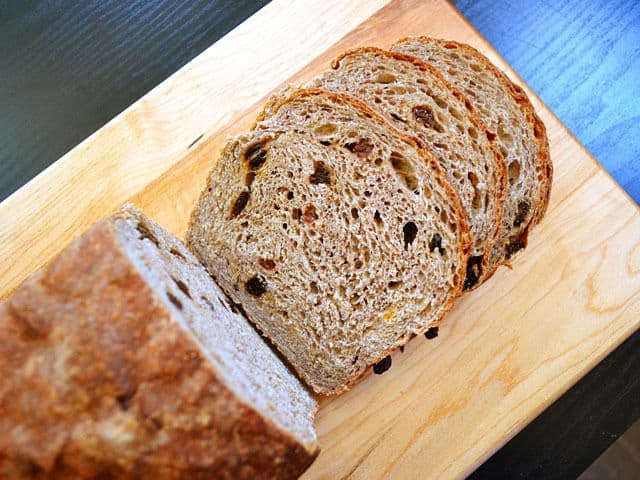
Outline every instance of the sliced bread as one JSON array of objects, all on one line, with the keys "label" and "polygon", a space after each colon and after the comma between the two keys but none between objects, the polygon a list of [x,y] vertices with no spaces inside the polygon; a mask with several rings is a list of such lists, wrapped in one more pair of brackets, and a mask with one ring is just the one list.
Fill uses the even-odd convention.
[{"label": "sliced bread", "polygon": [[132,207],[127,208],[92,228],[43,270],[33,275],[0,308],[0,478],[146,478],[150,479],[209,478],[298,478],[319,452],[312,423],[317,403],[229,302],[198,261],[173,237]]},{"label": "sliced bread", "polygon": [[345,92],[356,96],[383,113],[400,130],[423,140],[438,160],[450,183],[458,192],[465,210],[472,238],[472,255],[467,266],[464,289],[469,290],[481,283],[483,272],[500,229],[506,182],[505,166],[493,133],[478,119],[465,97],[451,87],[435,68],[413,57],[374,48],[360,48],[345,53],[332,62],[332,69],[311,80],[305,86]]},{"label": "sliced bread", "polygon": [[507,262],[520,250],[526,247],[528,234],[531,226],[539,222],[545,213],[549,201],[553,172],[545,126],[536,114],[525,92],[511,81],[485,57],[472,47],[462,43],[425,37],[411,37],[400,40],[391,50],[414,56],[437,67],[448,81],[465,94],[482,120],[495,133],[507,166],[508,182],[503,215],[502,232],[494,247],[490,260],[494,270],[499,264]]},{"label": "sliced bread", "polygon": [[296,91],[272,107],[272,114],[257,125],[255,131],[230,140],[209,177],[207,186],[193,211],[187,234],[187,244],[228,294],[289,361],[303,379],[319,394],[336,394],[346,389],[372,364],[441,320],[461,290],[471,240],[458,195],[448,184],[437,163],[419,140],[406,136],[358,99],[344,94],[311,89]]}]

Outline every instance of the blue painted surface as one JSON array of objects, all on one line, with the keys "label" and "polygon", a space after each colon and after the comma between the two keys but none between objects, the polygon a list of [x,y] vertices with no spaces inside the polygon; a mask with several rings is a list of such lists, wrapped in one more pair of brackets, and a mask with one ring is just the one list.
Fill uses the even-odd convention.
[{"label": "blue painted surface", "polygon": [[637,203],[640,203],[640,2],[636,0],[596,1],[523,1],[453,0],[454,4],[463,14],[498,51],[524,80],[543,100],[591,153],[595,156]]}]

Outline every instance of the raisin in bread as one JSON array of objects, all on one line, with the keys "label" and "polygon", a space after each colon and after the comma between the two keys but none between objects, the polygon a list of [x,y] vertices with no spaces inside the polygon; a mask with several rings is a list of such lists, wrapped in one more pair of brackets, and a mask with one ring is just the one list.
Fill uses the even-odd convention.
[{"label": "raisin in bread", "polygon": [[437,67],[449,82],[459,89],[468,97],[479,116],[495,134],[507,166],[508,184],[503,217],[502,232],[494,247],[490,260],[494,271],[498,265],[509,261],[514,254],[525,247],[530,227],[538,223],[545,213],[549,201],[553,172],[545,126],[536,114],[525,92],[511,81],[485,57],[473,48],[465,44],[426,37],[412,37],[399,40],[391,50],[414,56]]},{"label": "raisin in bread", "polygon": [[472,238],[472,255],[468,263],[464,287],[466,291],[480,284],[493,246],[500,229],[506,184],[505,165],[494,135],[476,116],[466,98],[451,87],[435,68],[412,57],[375,48],[359,48],[345,53],[332,62],[332,69],[311,80],[305,86],[345,92],[356,96],[386,115],[397,128],[424,141],[438,160],[450,183],[458,192],[465,210]]},{"label": "raisin in bread", "polygon": [[30,277],[0,308],[0,478],[171,478],[296,478],[312,462],[318,451],[312,423],[317,403],[243,318],[232,311],[233,307],[196,259],[176,239],[129,206],[116,215],[100,223],[66,249],[51,265]]},{"label": "raisin in bread", "polygon": [[187,244],[224,289],[283,354],[302,378],[318,393],[335,394],[347,389],[368,367],[442,319],[461,290],[471,240],[457,193],[449,186],[438,165],[419,140],[405,136],[364,103],[348,95],[311,89],[299,90],[272,107],[272,114],[257,125],[255,131],[230,140],[208,179],[208,183],[193,212],[187,234]]}]

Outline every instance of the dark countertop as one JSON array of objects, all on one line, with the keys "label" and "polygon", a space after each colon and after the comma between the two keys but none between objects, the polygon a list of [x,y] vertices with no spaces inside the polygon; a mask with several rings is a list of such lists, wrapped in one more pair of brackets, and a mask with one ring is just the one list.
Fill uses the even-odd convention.
[{"label": "dark countertop", "polygon": [[[0,2],[0,160],[4,175],[0,176],[0,200],[6,197],[266,3],[267,1],[198,0],[154,1],[9,0]],[[636,202],[640,202],[640,75],[640,3],[633,0],[563,1],[459,0],[452,2],[490,42]],[[636,333],[480,468],[473,478],[573,478],[580,473],[640,416],[640,332]]]}]

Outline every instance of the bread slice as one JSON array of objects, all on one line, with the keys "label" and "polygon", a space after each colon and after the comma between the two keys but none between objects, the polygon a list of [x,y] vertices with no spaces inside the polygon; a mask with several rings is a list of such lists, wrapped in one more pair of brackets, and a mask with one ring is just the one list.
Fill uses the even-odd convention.
[{"label": "bread slice", "polygon": [[272,115],[258,124],[255,131],[230,140],[209,177],[207,186],[194,209],[187,235],[187,244],[234,301],[241,305],[249,318],[275,344],[305,381],[319,394],[334,394],[343,391],[371,365],[442,319],[461,289],[471,240],[458,196],[448,184],[435,160],[418,140],[403,135],[377,113],[358,100],[348,95],[311,89],[297,91],[272,107]]},{"label": "bread slice", "polygon": [[502,221],[502,210],[506,185],[506,172],[504,162],[493,135],[474,113],[468,101],[462,94],[454,90],[435,68],[412,57],[375,48],[359,48],[345,53],[332,62],[332,69],[311,80],[305,86],[345,92],[356,96],[381,112],[400,130],[423,140],[438,160],[450,183],[458,192],[465,210],[472,238],[472,256],[468,262],[464,289],[468,290],[479,285]]},{"label": "bread slice", "polygon": [[462,43],[425,37],[408,37],[394,44],[391,50],[414,56],[437,67],[447,80],[467,96],[478,114],[491,130],[497,134],[497,139],[507,167],[508,183],[505,201],[501,234],[493,249],[490,261],[493,272],[498,265],[509,261],[515,253],[525,248],[530,227],[538,223],[545,213],[549,199],[553,172],[545,126],[536,114],[525,92],[511,81],[485,57],[472,47]]},{"label": "bread slice", "polygon": [[0,478],[17,478],[296,478],[312,462],[318,451],[312,420],[317,406],[313,398],[227,300],[202,267],[180,242],[133,208],[129,207],[95,226],[43,270],[31,277],[0,308]]}]

